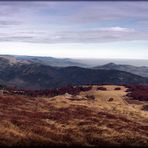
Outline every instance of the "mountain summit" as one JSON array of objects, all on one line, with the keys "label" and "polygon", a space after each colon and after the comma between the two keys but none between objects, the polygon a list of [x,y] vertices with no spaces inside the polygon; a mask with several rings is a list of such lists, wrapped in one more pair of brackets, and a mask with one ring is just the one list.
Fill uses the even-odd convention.
[{"label": "mountain summit", "polygon": [[144,66],[138,66],[140,67],[136,66],[128,65],[122,65],[113,63],[109,63],[104,65],[94,67],[95,69],[99,69],[114,70],[118,70],[127,72],[131,73],[144,77],[148,77],[148,67]]}]

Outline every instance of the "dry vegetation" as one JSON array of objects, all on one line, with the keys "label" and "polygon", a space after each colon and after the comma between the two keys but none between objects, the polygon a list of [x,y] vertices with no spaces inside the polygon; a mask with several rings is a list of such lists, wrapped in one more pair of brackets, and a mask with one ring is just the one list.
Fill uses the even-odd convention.
[{"label": "dry vegetation", "polygon": [[[126,100],[127,89],[123,86],[113,86],[105,85],[100,87],[98,86],[93,86],[91,90],[85,91],[81,91],[80,94],[74,95],[64,94],[66,95],[59,95],[51,98],[47,97],[32,97],[26,96],[12,95],[0,96],[0,145],[10,146],[21,145],[25,146],[48,145],[54,145],[58,146],[65,145],[77,145],[88,146],[109,145],[114,145],[121,146],[119,145],[142,146],[148,146],[148,112],[142,109],[143,105],[147,105],[146,102],[141,104],[128,103]],[[105,89],[101,88],[104,87]]]}]

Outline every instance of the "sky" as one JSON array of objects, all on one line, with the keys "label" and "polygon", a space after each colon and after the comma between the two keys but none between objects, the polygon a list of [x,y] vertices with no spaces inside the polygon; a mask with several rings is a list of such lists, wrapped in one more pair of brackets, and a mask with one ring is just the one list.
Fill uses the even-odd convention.
[{"label": "sky", "polygon": [[59,1],[48,1],[40,2],[42,1],[26,2],[21,1],[13,2],[4,2],[0,1],[0,54],[30,55],[39,56],[50,56],[62,58],[111,58],[134,59],[148,59],[148,2],[144,1],[143,2],[139,1],[131,2],[127,1],[121,2],[110,1],[106,2],[88,1],[83,2],[77,1],[70,2],[66,1],[61,2]]}]

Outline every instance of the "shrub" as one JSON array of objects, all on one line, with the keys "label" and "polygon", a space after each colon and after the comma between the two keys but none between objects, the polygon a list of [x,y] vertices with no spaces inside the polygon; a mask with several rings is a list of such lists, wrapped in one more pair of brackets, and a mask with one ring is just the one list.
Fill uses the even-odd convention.
[{"label": "shrub", "polygon": [[146,111],[148,111],[148,105],[144,105],[142,109]]},{"label": "shrub", "polygon": [[129,97],[132,99],[138,100],[141,101],[148,101],[148,86],[144,85],[126,85],[127,89],[128,88],[126,92],[128,92],[127,95]]},{"label": "shrub", "polygon": [[113,98],[109,98],[108,101],[110,102],[114,100]]},{"label": "shrub", "polygon": [[108,90],[104,87],[98,87],[97,90],[101,90],[105,91]]},{"label": "shrub", "polygon": [[14,88],[7,88],[7,94],[16,95],[25,95],[33,97],[41,96],[45,96],[52,97],[59,95],[64,95],[62,94],[68,93],[72,95],[77,95],[82,91],[88,91],[93,87],[89,86],[85,87],[81,86],[67,86],[65,87],[52,89],[40,90],[26,90],[20,89],[18,90]]},{"label": "shrub", "polygon": [[92,100],[95,100],[95,96],[91,95],[86,95],[85,97]]},{"label": "shrub", "polygon": [[121,88],[119,87],[117,87],[113,90],[121,90]]}]

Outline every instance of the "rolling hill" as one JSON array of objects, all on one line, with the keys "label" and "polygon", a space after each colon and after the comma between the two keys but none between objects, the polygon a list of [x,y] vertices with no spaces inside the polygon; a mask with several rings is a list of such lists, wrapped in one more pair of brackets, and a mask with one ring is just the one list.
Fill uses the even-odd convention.
[{"label": "rolling hill", "polygon": [[15,55],[0,55],[0,59],[4,59],[6,60],[11,64],[21,63],[28,64],[39,64],[51,66],[60,67],[76,66],[83,67],[87,67],[87,64],[83,64],[79,62],[77,62],[69,58],[60,58],[48,57],[32,56]]},{"label": "rolling hill", "polygon": [[[60,62],[62,60],[58,60],[53,58],[41,59],[38,57],[33,57],[23,56],[25,57],[20,56],[16,58],[13,56],[4,55],[6,56],[0,56],[0,84],[5,86],[21,88],[26,89],[45,89],[52,88],[61,87],[69,85],[75,85],[96,84],[148,84],[148,78],[145,78],[141,76],[124,71],[122,71],[127,68],[122,69],[124,68],[117,68],[119,67],[124,67],[113,64],[110,64],[95,68],[87,68],[75,66],[69,66],[67,67],[66,65],[61,67],[57,66],[49,66],[49,59],[53,59],[51,61],[56,64],[55,60]],[[45,64],[46,59],[48,64]],[[43,59],[44,63],[41,62]]]},{"label": "rolling hill", "polygon": [[103,83],[110,84],[148,84],[148,78],[144,78],[130,73],[116,70],[112,70],[92,69],[84,68],[72,66],[73,67],[55,67],[44,65],[33,63],[35,64],[22,64],[18,63],[14,64],[10,64],[5,62],[4,64],[0,63],[3,65],[0,70],[0,81],[1,85],[11,86],[19,88],[30,89],[43,89],[61,87],[69,85],[75,85],[96,84],[105,84]]},{"label": "rolling hill", "polygon": [[100,69],[113,70],[117,70],[129,72],[143,77],[148,77],[148,67],[144,66],[138,66],[140,67],[136,66],[128,65],[122,65],[113,63],[109,63],[104,65],[93,67],[96,69]]}]

